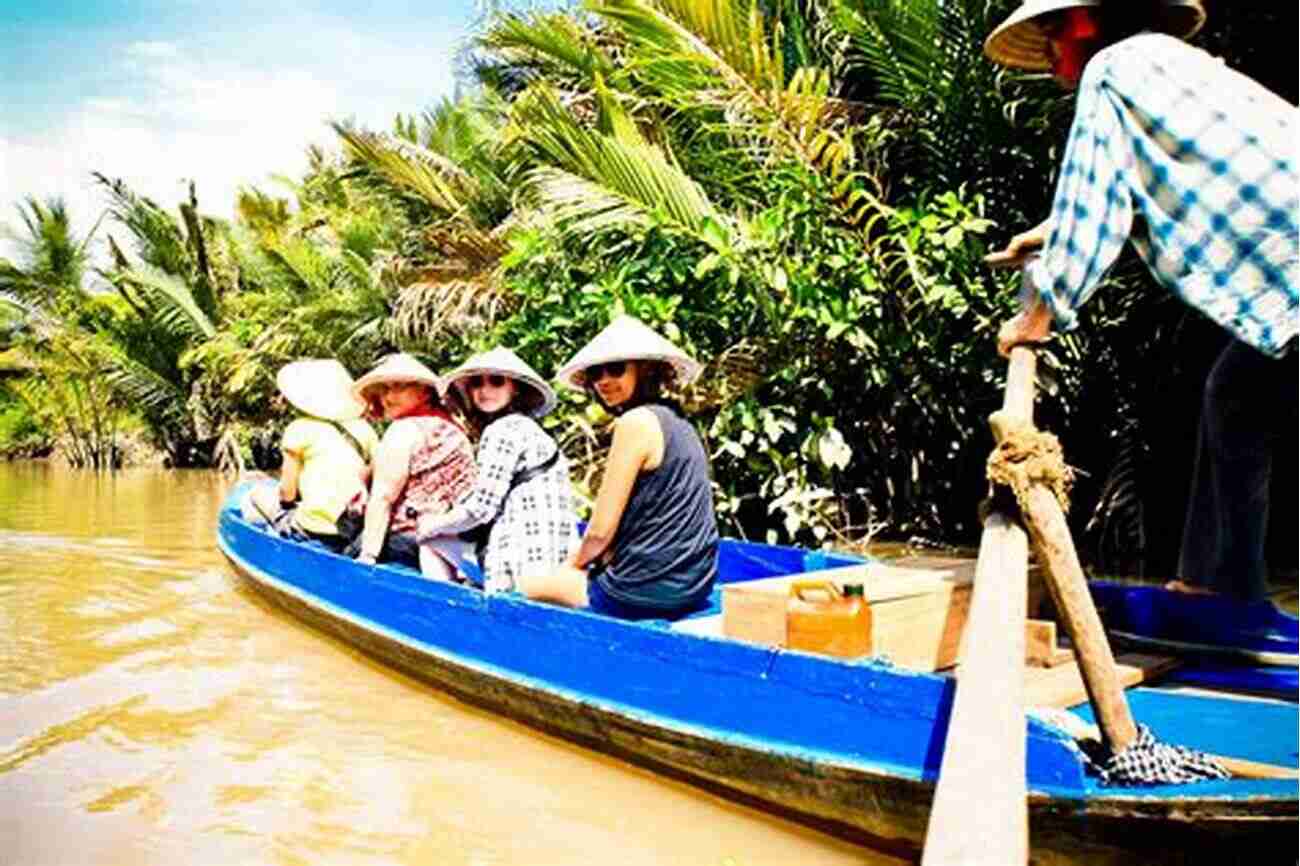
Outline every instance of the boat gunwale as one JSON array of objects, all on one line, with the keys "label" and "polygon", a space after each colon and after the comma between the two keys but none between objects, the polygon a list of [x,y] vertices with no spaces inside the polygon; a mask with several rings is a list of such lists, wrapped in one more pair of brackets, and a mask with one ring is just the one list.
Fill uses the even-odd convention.
[{"label": "boat gunwale", "polygon": [[[223,537],[218,544],[235,569],[259,587],[290,598],[328,618],[354,635],[338,635],[356,646],[360,635],[377,637],[403,647],[430,662],[482,680],[502,684],[599,717],[598,721],[631,723],[664,740],[676,739],[800,763],[814,776],[907,785],[927,793],[933,789],[933,780],[880,760],[853,760],[839,753],[784,744],[667,717],[620,702],[590,695],[483,660],[467,658],[353,613],[304,588],[271,575],[232,551]],[[1191,822],[1218,821],[1293,821],[1297,813],[1297,799],[1272,793],[1242,795],[1226,792],[1203,796],[1174,795],[1142,789],[1114,789],[1103,793],[1098,789],[1085,787],[1070,790],[1030,789],[1030,803],[1035,812],[1063,812],[1076,817],[1167,820]],[[608,620],[586,612],[568,610],[513,597],[496,599],[475,590],[450,584],[429,584],[413,575],[380,566],[375,575],[386,578],[378,584],[465,609],[487,609],[493,602],[530,607],[559,617]],[[584,741],[596,748],[698,778],[709,779],[695,770],[683,770],[641,754],[611,747],[609,742],[597,738]],[[543,716],[506,712],[514,718],[536,727],[559,731],[566,739],[574,739],[572,730],[548,724]],[[681,641],[707,641],[724,645],[737,643],[711,636],[679,632],[664,632]],[[470,696],[442,677],[434,680],[472,703],[502,709]],[[881,667],[881,674],[945,680],[935,675]],[[1062,733],[1031,719],[1028,727],[1039,725],[1049,736],[1066,741]],[[644,631],[652,627],[619,621],[618,625]],[[422,680],[434,679],[406,665],[400,665]],[[737,779],[716,782],[729,790],[736,787]],[[264,534],[255,527],[238,520],[248,531]],[[313,554],[329,556],[328,550],[312,550]],[[421,589],[436,589],[435,593],[417,592]],[[773,654],[790,654],[772,649]]]}]

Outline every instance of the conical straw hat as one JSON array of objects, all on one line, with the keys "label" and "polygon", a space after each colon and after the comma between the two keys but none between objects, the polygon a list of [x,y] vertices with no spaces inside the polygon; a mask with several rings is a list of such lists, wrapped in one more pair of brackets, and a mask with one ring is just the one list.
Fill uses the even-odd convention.
[{"label": "conical straw hat", "polygon": [[469,396],[465,387],[466,380],[477,375],[501,375],[509,377],[517,383],[529,387],[535,395],[527,412],[534,417],[541,417],[551,411],[556,403],[556,396],[553,390],[538,373],[507,347],[498,347],[486,352],[471,356],[459,367],[444,378],[448,387],[454,386],[469,406]]},{"label": "conical straw hat", "polygon": [[323,419],[340,421],[360,418],[366,405],[353,394],[353,379],[341,363],[333,359],[304,359],[287,364],[278,371],[276,382],[279,391],[291,405],[307,415]]},{"label": "conical straw hat", "polygon": [[[1052,57],[1047,36],[1042,27],[1041,15],[1073,7],[1103,7],[1101,0],[1026,0],[1021,6],[989,35],[984,45],[984,54],[995,62],[1005,66],[1031,71],[1051,71]],[[1205,12],[1199,0],[1145,0],[1154,4],[1152,26],[1155,30],[1186,39],[1195,34],[1205,22]],[[1141,6],[1140,0],[1126,0],[1137,8]]]},{"label": "conical straw hat", "polygon": [[702,365],[666,339],[634,317],[622,315],[615,319],[561,368],[557,375],[558,381],[572,388],[582,390],[585,386],[585,371],[591,366],[612,361],[650,360],[664,362],[672,366],[676,374],[676,384],[683,385],[690,383],[699,375]]},{"label": "conical straw hat", "polygon": [[434,389],[440,398],[445,396],[446,386],[436,374],[411,355],[402,353],[387,356],[373,369],[358,379],[353,387],[353,394],[362,400],[366,400],[366,391],[378,385],[399,382],[410,382],[428,385]]}]

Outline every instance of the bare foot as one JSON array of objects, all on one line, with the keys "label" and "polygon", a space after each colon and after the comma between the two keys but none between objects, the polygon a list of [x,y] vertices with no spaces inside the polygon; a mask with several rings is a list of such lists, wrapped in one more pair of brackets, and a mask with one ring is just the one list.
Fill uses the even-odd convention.
[{"label": "bare foot", "polygon": [[1219,594],[1210,589],[1186,583],[1181,580],[1174,580],[1166,583],[1164,587],[1167,591],[1198,595],[1214,595]]}]

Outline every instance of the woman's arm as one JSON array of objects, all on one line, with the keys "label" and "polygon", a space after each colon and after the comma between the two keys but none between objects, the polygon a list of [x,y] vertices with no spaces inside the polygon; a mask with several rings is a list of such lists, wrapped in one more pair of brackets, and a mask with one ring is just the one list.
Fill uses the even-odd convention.
[{"label": "woman's arm", "polygon": [[446,513],[421,515],[418,535],[423,539],[438,535],[451,535],[492,521],[500,514],[505,498],[510,491],[514,477],[519,468],[520,456],[526,442],[525,431],[507,421],[498,421],[488,426],[481,439],[476,460],[477,468],[474,486]]},{"label": "woman's arm", "polygon": [[410,428],[406,425],[399,423],[389,429],[376,452],[374,460],[374,478],[366,508],[358,560],[372,562],[376,560],[382,548],[389,524],[393,505],[400,495],[408,479],[410,459],[418,430]]},{"label": "woman's arm", "polygon": [[574,568],[583,569],[606,552],[617,533],[622,517],[638,476],[663,449],[663,433],[656,417],[647,409],[638,408],[619,418],[615,424],[613,441],[591,520],[578,548],[566,563]]},{"label": "woman's arm", "polygon": [[302,461],[297,453],[282,449],[283,458],[279,486],[279,497],[282,508],[298,499],[299,492],[298,485],[302,467]]}]

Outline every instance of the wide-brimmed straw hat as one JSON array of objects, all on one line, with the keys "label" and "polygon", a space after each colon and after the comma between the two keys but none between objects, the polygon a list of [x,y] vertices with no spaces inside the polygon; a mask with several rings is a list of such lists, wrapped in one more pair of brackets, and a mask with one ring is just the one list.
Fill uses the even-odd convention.
[{"label": "wide-brimmed straw hat", "polygon": [[352,393],[363,401],[367,399],[366,391],[379,385],[404,382],[423,384],[431,387],[440,398],[445,397],[446,387],[442,380],[431,370],[411,355],[401,353],[387,356],[373,369],[358,379],[353,387]]},{"label": "wide-brimmed straw hat", "polygon": [[688,384],[699,375],[702,365],[676,346],[634,317],[622,315],[615,319],[561,368],[557,375],[558,380],[571,388],[582,390],[586,384],[586,370],[594,365],[615,361],[658,361],[670,365],[675,373],[677,386]]},{"label": "wide-brimmed straw hat", "polygon": [[310,416],[327,420],[341,421],[359,418],[364,413],[365,405],[353,392],[354,380],[341,363],[333,359],[304,359],[287,364],[279,370],[276,379],[277,387],[286,400],[298,410]]},{"label": "wide-brimmed straw hat", "polygon": [[502,375],[531,390],[531,396],[525,403],[525,412],[534,417],[541,417],[551,411],[556,403],[556,396],[553,390],[538,373],[508,348],[498,347],[489,351],[472,356],[444,378],[448,387],[455,387],[467,405],[472,405],[466,387],[467,379],[477,375]]},{"label": "wide-brimmed straw hat", "polygon": [[[989,35],[984,45],[984,53],[990,59],[1004,66],[1031,71],[1051,71],[1052,58],[1048,37],[1042,26],[1042,15],[1074,7],[1118,7],[1118,2],[1104,3],[1100,0],[1024,0],[1023,4]],[[1199,0],[1126,0],[1124,11],[1143,9],[1150,11],[1152,29],[1185,39],[1195,34],[1204,25],[1206,14]]]}]

